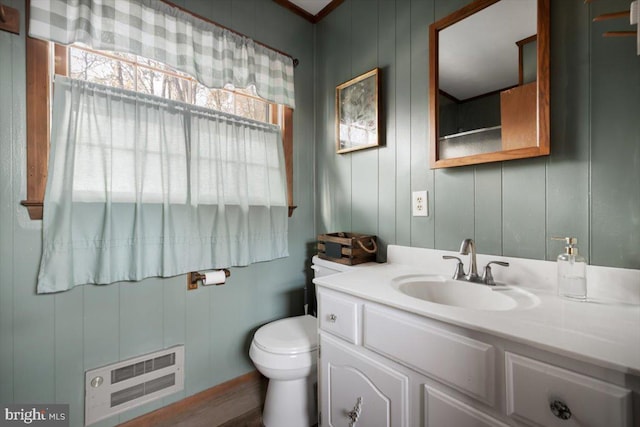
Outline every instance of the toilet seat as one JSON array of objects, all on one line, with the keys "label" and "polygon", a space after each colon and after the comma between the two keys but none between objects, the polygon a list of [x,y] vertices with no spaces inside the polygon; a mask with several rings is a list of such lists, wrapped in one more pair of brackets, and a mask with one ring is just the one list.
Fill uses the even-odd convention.
[{"label": "toilet seat", "polygon": [[317,349],[318,334],[317,333],[317,319],[309,315],[304,315],[300,316],[288,318],[275,321],[263,326],[256,331],[253,339],[253,343],[262,350],[274,354],[291,355],[311,352]]}]

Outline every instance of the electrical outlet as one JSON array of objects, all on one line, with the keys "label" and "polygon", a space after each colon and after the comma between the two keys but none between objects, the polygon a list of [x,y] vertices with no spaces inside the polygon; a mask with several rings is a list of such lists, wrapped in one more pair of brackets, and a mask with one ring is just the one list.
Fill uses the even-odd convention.
[{"label": "electrical outlet", "polygon": [[428,204],[427,191],[425,190],[423,191],[414,191],[412,194],[412,215],[415,217],[428,217]]}]

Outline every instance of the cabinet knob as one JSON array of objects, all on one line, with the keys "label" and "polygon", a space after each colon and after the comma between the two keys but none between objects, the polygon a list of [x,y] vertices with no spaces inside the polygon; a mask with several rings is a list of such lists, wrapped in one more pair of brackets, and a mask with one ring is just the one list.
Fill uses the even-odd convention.
[{"label": "cabinet knob", "polygon": [[333,314],[329,314],[328,319],[329,322],[334,323],[336,322],[337,318],[337,316],[336,315],[332,313]]},{"label": "cabinet knob", "polygon": [[361,413],[362,407],[362,397],[358,397],[356,404],[353,409],[353,410],[347,413],[347,417],[349,418],[349,427],[355,427],[356,424]]},{"label": "cabinet knob", "polygon": [[568,406],[563,402],[559,400],[555,400],[550,403],[550,409],[554,416],[562,420],[568,420],[571,418],[572,414]]}]

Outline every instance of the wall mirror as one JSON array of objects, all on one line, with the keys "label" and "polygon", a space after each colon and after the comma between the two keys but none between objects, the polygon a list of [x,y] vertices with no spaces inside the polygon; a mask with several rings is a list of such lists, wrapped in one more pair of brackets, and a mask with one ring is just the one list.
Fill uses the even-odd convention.
[{"label": "wall mirror", "polygon": [[549,116],[549,0],[477,0],[430,25],[430,91],[429,95],[430,155],[431,168],[451,167],[548,155],[550,151]]}]

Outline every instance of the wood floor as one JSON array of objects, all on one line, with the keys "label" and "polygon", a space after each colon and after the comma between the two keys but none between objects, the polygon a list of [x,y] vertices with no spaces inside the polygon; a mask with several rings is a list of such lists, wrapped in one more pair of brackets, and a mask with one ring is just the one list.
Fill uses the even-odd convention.
[{"label": "wood floor", "polygon": [[231,420],[220,426],[221,427],[262,427],[262,416],[261,409],[257,408],[241,416]]},{"label": "wood floor", "polygon": [[268,383],[267,379],[261,376],[258,372],[254,371],[165,407],[122,424],[118,427],[262,427],[262,409],[264,402]]},{"label": "wood floor", "polygon": [[169,406],[124,423],[119,427],[262,427],[262,409],[268,381],[256,372],[249,374],[193,396]]}]

